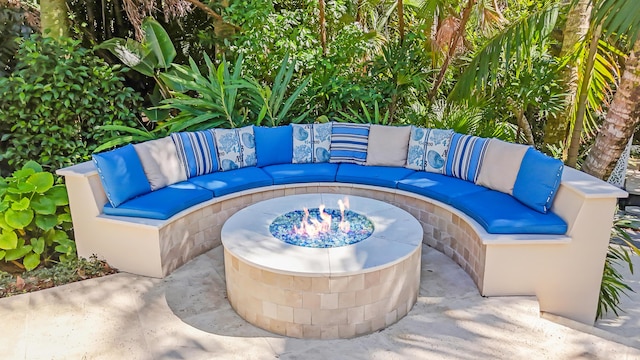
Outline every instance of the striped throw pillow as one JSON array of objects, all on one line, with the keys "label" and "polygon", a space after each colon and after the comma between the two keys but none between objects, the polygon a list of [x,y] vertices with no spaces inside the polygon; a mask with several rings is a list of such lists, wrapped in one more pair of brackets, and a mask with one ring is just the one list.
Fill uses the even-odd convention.
[{"label": "striped throw pillow", "polygon": [[196,132],[183,132],[171,134],[171,138],[175,143],[179,158],[185,169],[188,178],[194,177],[218,171],[218,165],[214,134],[214,130],[205,130]]},{"label": "striped throw pillow", "polygon": [[367,156],[368,139],[370,124],[337,123],[333,122],[332,129],[330,151],[330,163],[342,163],[365,164]]},{"label": "striped throw pillow", "polygon": [[488,139],[474,136],[455,133],[451,139],[451,144],[449,149],[448,158],[446,166],[446,175],[473,182],[475,183],[477,179],[487,147]]}]

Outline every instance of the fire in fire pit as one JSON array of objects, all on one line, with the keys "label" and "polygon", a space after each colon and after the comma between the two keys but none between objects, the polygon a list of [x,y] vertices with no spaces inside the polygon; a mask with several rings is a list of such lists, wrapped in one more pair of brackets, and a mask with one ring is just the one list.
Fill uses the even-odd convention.
[{"label": "fire in fire pit", "polygon": [[349,205],[348,198],[338,201],[338,209],[326,208],[323,203],[317,208],[298,210],[292,211],[279,216],[271,223],[269,230],[273,236],[289,244],[307,247],[320,248],[340,247],[356,243],[369,237],[374,230],[372,222],[364,216],[348,209]]}]

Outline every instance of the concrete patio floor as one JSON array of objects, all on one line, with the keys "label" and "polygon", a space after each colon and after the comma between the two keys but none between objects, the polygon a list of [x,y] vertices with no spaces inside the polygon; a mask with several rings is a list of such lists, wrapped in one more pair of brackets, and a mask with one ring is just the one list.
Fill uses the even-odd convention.
[{"label": "concrete patio floor", "polygon": [[281,337],[256,328],[243,320],[232,310],[225,297],[224,273],[222,248],[218,247],[195,259],[164,279],[153,279],[123,273],[0,300],[0,316],[4,325],[0,345],[1,359],[337,359],[640,359],[640,275],[626,277],[637,292],[622,301],[627,313],[616,319],[610,318],[598,322],[595,328],[545,315],[541,317],[534,297],[482,298],[468,275],[447,257],[435,250],[425,246],[422,253],[423,268],[420,294],[417,303],[405,318],[380,332],[349,340],[303,340]]}]

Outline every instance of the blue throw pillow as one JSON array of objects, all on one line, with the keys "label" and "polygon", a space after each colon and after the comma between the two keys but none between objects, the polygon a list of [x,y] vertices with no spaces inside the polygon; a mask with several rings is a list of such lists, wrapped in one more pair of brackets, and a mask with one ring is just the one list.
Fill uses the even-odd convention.
[{"label": "blue throw pillow", "polygon": [[291,124],[292,129],[293,151],[292,163],[316,163],[329,162],[330,158],[331,133],[332,123],[323,123],[319,124]]},{"label": "blue throw pillow", "polygon": [[97,169],[107,197],[111,205],[115,207],[135,197],[151,192],[151,186],[146,176],[141,162],[133,145],[130,144],[114,150],[93,155],[93,160]]},{"label": "blue throw pillow", "polygon": [[332,124],[330,151],[330,163],[350,163],[363,165],[366,161],[367,155],[368,139],[370,124],[336,123]]},{"label": "blue throw pillow", "polygon": [[254,130],[256,146],[257,166],[262,167],[271,165],[291,163],[293,154],[292,126],[266,127],[259,127],[255,126]]},{"label": "blue throw pillow", "polygon": [[513,192],[513,196],[521,202],[531,208],[539,212],[546,214],[549,210],[561,181],[563,169],[563,164],[560,160],[552,158],[541,153],[533,148],[529,148],[524,155],[514,186]]},{"label": "blue throw pillow", "polygon": [[179,158],[184,167],[188,178],[194,177],[214,172],[218,170],[218,162],[217,158],[214,134],[214,130],[205,130],[196,132],[183,132],[171,134],[171,138],[175,143]]},{"label": "blue throw pillow", "polygon": [[477,179],[487,147],[489,139],[455,133],[452,137],[447,159],[445,175],[454,177],[473,182],[475,183]]},{"label": "blue throw pillow", "polygon": [[246,127],[231,129],[215,129],[215,135],[219,165],[221,171],[233,170],[250,166],[256,166],[257,162],[256,153],[256,146],[253,126],[244,126]]}]

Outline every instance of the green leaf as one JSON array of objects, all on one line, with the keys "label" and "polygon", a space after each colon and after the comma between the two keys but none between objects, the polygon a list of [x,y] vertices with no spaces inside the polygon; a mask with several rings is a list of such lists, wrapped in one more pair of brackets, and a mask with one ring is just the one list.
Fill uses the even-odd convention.
[{"label": "green leaf", "polygon": [[24,182],[25,183],[21,183],[14,187],[11,187],[7,189],[8,192],[14,194],[25,194],[35,192],[36,188],[33,184]]},{"label": "green leaf", "polygon": [[31,208],[38,214],[46,215],[55,214],[57,208],[56,204],[53,199],[49,198],[50,197],[40,195],[40,196],[35,197],[31,203]]},{"label": "green leaf", "polygon": [[21,179],[26,178],[31,175],[37,172],[35,170],[31,168],[23,167],[22,169],[14,171],[12,174],[13,177],[17,179]]},{"label": "green leaf", "polygon": [[45,240],[43,237],[39,237],[39,238],[31,240],[31,244],[33,248],[33,251],[37,254],[41,254],[44,252],[45,246]]},{"label": "green leaf", "polygon": [[167,69],[177,54],[169,36],[162,26],[155,19],[148,17],[143,21],[142,26],[145,36],[145,44],[156,57],[158,66]]},{"label": "green leaf", "polygon": [[58,214],[58,223],[63,223],[68,222],[68,223],[72,222],[72,219],[70,214],[68,213]]},{"label": "green leaf", "polygon": [[65,185],[55,185],[45,193],[45,196],[50,199],[54,202],[55,206],[61,206],[68,205],[69,203],[67,191]]},{"label": "green leaf", "polygon": [[15,249],[9,250],[6,251],[5,260],[10,261],[19,259],[30,253],[32,249],[32,245],[25,245]]},{"label": "green leaf", "polygon": [[6,256],[6,251],[2,250],[0,250],[0,260],[4,259],[5,254]]},{"label": "green leaf", "polygon": [[29,198],[25,198],[27,197],[20,199],[20,201],[14,202],[11,205],[11,209],[18,211],[20,211],[25,210],[29,208],[30,202]]},{"label": "green leaf", "polygon": [[11,231],[3,230],[1,234],[0,235],[0,249],[8,250],[16,248],[18,243],[18,238],[15,232]]},{"label": "green leaf", "polygon": [[16,228],[14,228],[10,226],[6,223],[5,217],[0,215],[0,229],[3,229],[8,231],[12,231]]},{"label": "green leaf", "polygon": [[41,229],[46,231],[54,228],[58,223],[58,217],[55,215],[47,215],[37,214],[36,217],[36,225]]},{"label": "green leaf", "polygon": [[35,191],[42,194],[47,191],[53,186],[54,182],[54,178],[52,174],[47,172],[39,172],[41,173],[36,173],[32,175],[27,179],[27,183],[33,184],[36,188]]},{"label": "green leaf", "polygon": [[40,263],[40,255],[32,252],[26,255],[23,260],[23,266],[24,264],[26,271],[30,271],[36,268]]},{"label": "green leaf", "polygon": [[43,170],[41,165],[40,165],[36,162],[32,160],[29,160],[23,167],[23,169],[32,169],[37,173],[42,172]]},{"label": "green leaf", "polygon": [[22,229],[30,224],[33,219],[34,215],[33,211],[29,209],[27,210],[17,211],[12,209],[8,209],[5,213],[4,217],[7,224],[12,227],[16,229]]}]

